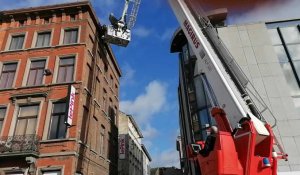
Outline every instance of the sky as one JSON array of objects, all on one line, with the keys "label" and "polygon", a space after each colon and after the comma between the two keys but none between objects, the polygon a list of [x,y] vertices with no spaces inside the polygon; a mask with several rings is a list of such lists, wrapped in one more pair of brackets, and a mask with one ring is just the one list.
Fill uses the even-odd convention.
[{"label": "sky", "polygon": [[[170,54],[170,44],[173,33],[179,26],[179,25],[171,9],[168,5],[167,0],[142,0],[136,24],[132,30],[132,40],[127,48],[112,46],[115,55],[121,68],[122,72],[120,91],[120,108],[123,112],[133,115],[139,126],[144,136],[143,142],[146,146],[152,158],[152,167],[163,166],[174,166],[179,167],[179,162],[178,153],[176,150],[176,139],[179,134],[178,107],[177,93],[178,81],[178,54]],[[276,0],[263,4],[255,4],[253,9],[237,13],[231,13],[228,20],[228,24],[237,24],[261,21],[270,21],[274,19],[281,19],[300,18],[300,0]],[[113,12],[116,16],[120,16],[124,4],[124,0],[91,0],[101,24],[109,24],[108,19],[109,13]],[[8,4],[7,0],[0,0],[0,10],[36,6],[66,2],[71,2],[75,0],[10,0]]]}]

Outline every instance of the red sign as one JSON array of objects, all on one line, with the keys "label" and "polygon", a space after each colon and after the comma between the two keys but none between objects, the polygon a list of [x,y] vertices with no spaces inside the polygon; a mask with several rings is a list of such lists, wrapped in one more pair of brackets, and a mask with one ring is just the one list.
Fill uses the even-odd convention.
[{"label": "red sign", "polygon": [[200,43],[196,36],[196,35],[191,26],[187,20],[185,20],[184,23],[184,25],[193,43],[196,49],[197,48],[200,46]]},{"label": "red sign", "polygon": [[125,159],[126,153],[125,135],[123,134],[124,135],[119,135],[119,159]]}]

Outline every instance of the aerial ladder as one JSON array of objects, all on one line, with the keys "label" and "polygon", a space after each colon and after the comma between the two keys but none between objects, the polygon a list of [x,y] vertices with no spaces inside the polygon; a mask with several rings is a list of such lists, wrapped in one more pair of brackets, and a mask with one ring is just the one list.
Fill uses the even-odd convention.
[{"label": "aerial ladder", "polygon": [[[271,126],[264,117],[264,112],[268,109],[251,83],[244,74],[230,53],[220,39],[216,31],[205,14],[197,0],[169,0],[169,3],[181,26],[174,38],[171,48],[171,52],[180,52],[180,80],[179,85],[180,121],[182,132],[183,144],[185,155],[188,170],[184,173],[194,175],[212,175],[216,174],[229,175],[277,175],[277,163],[278,159],[283,159],[287,160],[287,156],[276,139]],[[263,105],[263,109],[258,108]]]},{"label": "aerial ladder", "polygon": [[[269,123],[265,120],[263,112],[267,110],[266,104],[263,109],[259,109],[256,103],[257,101],[263,104],[262,100],[252,100],[258,96],[250,95],[256,91],[235,61],[218,36],[216,30],[210,23],[197,0],[169,0],[170,5],[181,26],[173,40],[171,52],[180,52],[179,90],[180,114],[180,124],[183,129],[182,135],[183,141],[183,147],[188,168],[185,174],[194,175],[277,175],[277,163],[278,159],[283,159],[287,160],[287,156],[278,142]],[[131,30],[136,20],[140,0],[125,0],[124,10],[120,19],[118,19],[111,14],[109,18],[112,25],[105,26],[106,32],[103,38],[109,43],[125,47],[127,46],[131,39]],[[127,14],[130,2],[132,4],[132,8],[129,18]]]},{"label": "aerial ladder", "polygon": [[[126,47],[131,40],[131,30],[135,23],[141,1],[142,0],[125,0],[124,8],[121,16],[120,19],[117,18],[111,13],[109,17],[110,25],[104,26],[105,32],[104,36],[103,37],[105,41],[112,44],[124,47]],[[130,13],[129,15],[128,13],[128,9],[131,8]]]}]

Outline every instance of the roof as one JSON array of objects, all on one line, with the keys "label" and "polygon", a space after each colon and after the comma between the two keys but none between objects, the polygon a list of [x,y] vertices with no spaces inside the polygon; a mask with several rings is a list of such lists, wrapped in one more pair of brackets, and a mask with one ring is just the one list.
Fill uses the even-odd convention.
[{"label": "roof", "polygon": [[84,6],[89,7],[89,9],[93,14],[94,19],[92,20],[96,20],[98,24],[98,19],[96,18],[96,14],[92,7],[91,3],[89,1],[85,0],[82,1],[75,2],[69,3],[64,3],[56,4],[41,6],[31,7],[25,8],[15,9],[0,11],[0,14],[4,16],[17,15],[23,15],[27,13],[29,14],[32,13],[49,11],[56,10],[67,9],[76,7],[77,8],[79,6]]},{"label": "roof", "polygon": [[[15,17],[24,18],[24,14],[28,14],[29,15],[32,13],[37,13],[37,12],[42,15],[48,15],[49,13],[48,14],[49,11],[68,10],[77,8],[78,10],[78,7],[85,8],[92,14],[91,16],[94,23],[96,24],[97,30],[101,32],[103,29],[100,27],[102,26],[92,5],[89,0],[82,0],[80,1],[68,3],[62,3],[58,4],[41,6],[25,8],[16,9],[0,11],[0,19],[5,20],[10,20],[12,16]],[[111,59],[114,66],[119,76],[123,75],[122,74],[119,66],[114,55],[111,47],[110,44],[104,44],[106,49],[109,51],[109,55],[114,59]]]},{"label": "roof", "polygon": [[150,161],[152,161],[152,159],[144,144],[142,144],[142,149]]},{"label": "roof", "polygon": [[120,113],[127,117],[128,117],[128,118],[133,125],[135,129],[140,137],[140,138],[144,138],[144,135],[143,137],[142,133],[134,119],[132,115],[127,114],[121,111],[119,111]]},{"label": "roof", "polygon": [[137,124],[132,116],[133,115],[127,115],[131,122],[135,128],[137,132],[140,137],[140,138],[144,138],[144,137],[141,132]]}]

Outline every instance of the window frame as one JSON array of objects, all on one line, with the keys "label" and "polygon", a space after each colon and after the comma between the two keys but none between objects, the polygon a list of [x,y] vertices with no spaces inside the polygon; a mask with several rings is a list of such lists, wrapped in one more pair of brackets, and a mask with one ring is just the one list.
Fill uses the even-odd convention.
[{"label": "window frame", "polygon": [[92,85],[93,79],[93,74],[94,74],[92,66],[88,63],[86,65],[86,74],[85,78],[86,76],[86,80],[85,87],[90,91],[88,92],[92,93],[92,87],[93,89]]},{"label": "window frame", "polygon": [[[47,110],[45,122],[45,126],[43,131],[42,140],[50,140],[48,139],[48,135],[50,128],[51,122],[52,110],[54,106],[54,103],[66,102],[60,99],[49,99],[48,106],[47,105]],[[64,139],[57,139],[60,140],[67,140],[69,137],[69,130],[67,127],[66,134],[66,135]],[[56,139],[50,139],[53,140],[58,140]]]},{"label": "window frame", "polygon": [[102,94],[103,94],[102,97],[102,109],[107,116],[108,114],[108,104],[109,106],[108,101],[108,94],[106,89],[104,88],[103,87]]},{"label": "window frame", "polygon": [[[36,49],[40,48],[44,48],[51,47],[52,45],[53,37],[54,29],[45,29],[47,30],[43,30],[35,31],[34,34],[33,39],[31,44],[31,48],[38,48]],[[41,33],[46,33],[49,32],[50,34],[50,38],[49,45],[47,46],[38,47],[36,46],[38,39],[38,35]]]},{"label": "window frame", "polygon": [[[15,87],[15,85],[19,69],[19,60],[13,60],[15,61],[0,62],[0,79],[2,75],[3,66],[6,64],[11,64],[16,63],[17,65],[13,81],[11,87],[5,88],[2,89],[6,89],[11,89]],[[3,88],[0,88],[1,89]]]},{"label": "window frame", "polygon": [[58,175],[62,175],[63,174],[61,170],[42,170],[41,173],[41,175],[45,175],[45,173],[58,172]]},{"label": "window frame", "polygon": [[3,132],[4,128],[8,113],[9,108],[9,104],[7,105],[0,105],[0,108],[6,108],[6,109],[3,120],[2,121],[2,128],[0,130],[0,136],[4,135],[3,134]]},{"label": "window frame", "polygon": [[[60,42],[59,41],[60,45],[70,45],[79,44],[80,42],[81,36],[80,38],[81,34],[81,27],[79,26],[74,26],[70,27],[66,27],[61,29]],[[74,30],[77,29],[77,41],[74,43],[69,43],[65,44],[64,41],[65,34],[67,30]]]},{"label": "window frame", "polygon": [[[48,31],[42,31],[36,32],[36,36],[34,46],[34,48],[38,48],[51,47],[52,41],[52,31],[50,30],[51,31],[46,30]],[[46,46],[42,45],[44,46],[37,46],[38,42],[39,35],[43,34],[47,34],[45,33],[50,33],[50,36],[48,45]]]},{"label": "window frame", "polygon": [[[101,106],[101,91],[100,90],[96,90],[95,94],[95,98],[99,105]],[[97,75],[96,77],[96,83],[95,88],[97,89],[101,89],[101,81],[99,77]]]},{"label": "window frame", "polygon": [[[45,65],[44,70],[49,68],[48,67],[49,57],[31,57],[33,58],[28,58],[26,65],[25,71],[24,74],[22,83],[22,87],[24,87],[28,86],[27,84],[29,76],[31,65],[31,63],[36,61],[45,60]],[[44,75],[43,74],[42,83],[39,85],[31,85],[34,86],[43,86],[45,83],[46,76]]]},{"label": "window frame", "polygon": [[102,156],[106,155],[105,154],[105,126],[101,124],[100,127],[99,143],[99,154]]},{"label": "window frame", "polygon": [[[35,103],[19,104],[18,105],[18,106],[15,112],[17,112],[16,115],[16,122],[15,120],[14,125],[13,134],[11,135],[15,136],[16,130],[18,124],[19,118],[23,118],[28,119],[35,118],[35,117],[31,116],[19,117],[20,113],[20,111],[21,107],[30,106],[38,106],[38,111],[36,117],[36,122],[35,130],[34,135],[36,135],[38,131],[39,118],[41,111],[41,103],[36,103],[35,101]],[[25,135],[27,135],[26,132]],[[28,126],[28,123],[27,124]]]},{"label": "window frame", "polygon": [[[295,78],[299,88],[300,88],[300,79],[299,75],[300,73],[300,69],[299,72],[297,72],[296,67],[294,63],[295,59],[294,61],[293,59],[288,48],[289,44],[290,45],[292,44],[286,43],[286,42],[283,35],[280,27],[277,27],[276,29],[278,34],[281,41],[281,46],[283,46],[284,49],[287,57],[288,58],[288,62],[290,65]],[[300,24],[296,25],[298,26],[293,26],[296,27],[296,30],[297,28],[300,36]],[[279,44],[275,44],[277,45],[272,45],[275,46],[280,46]],[[297,43],[299,46],[300,48],[300,43]]]},{"label": "window frame", "polygon": [[60,171],[60,174],[58,175],[64,175],[64,166],[49,167],[45,167],[47,166],[38,168],[37,174],[38,173],[39,175],[43,175],[43,173],[47,172],[51,172]]},{"label": "window frame", "polygon": [[[67,139],[68,137],[68,129],[66,125],[66,128],[64,138],[56,138],[52,139],[48,137],[50,137],[50,133],[52,122],[52,120],[53,114],[59,115],[61,117],[62,114],[64,114],[64,119],[66,116],[65,117],[66,113],[65,114],[66,109],[64,112],[57,113],[53,113],[53,112],[55,104],[64,103],[65,103],[65,104],[67,108],[67,104],[66,101],[56,100],[58,101],[52,101],[51,104],[50,114],[49,118],[49,122],[47,132],[47,140],[56,140]],[[58,129],[59,125],[58,125],[56,129]],[[57,134],[56,135],[57,137]]]},{"label": "window frame", "polygon": [[[9,39],[8,37],[7,43],[5,49],[7,51],[15,51],[22,50],[26,47],[25,46],[27,39],[27,32],[22,32],[18,33],[10,33],[9,35]],[[22,46],[22,48],[18,49],[10,50],[12,49],[10,49],[13,38],[13,37],[20,36],[20,35],[24,35],[24,40]]]},{"label": "window frame", "polygon": [[[60,55],[56,57],[54,72],[52,82],[54,84],[68,84],[76,81],[77,64],[78,54],[71,54],[67,55]],[[73,74],[72,81],[68,82],[58,82],[59,69],[60,65],[60,59],[68,58],[69,57],[74,57]]]},{"label": "window frame", "polygon": [[15,106],[13,114],[12,119],[9,130],[8,136],[13,136],[14,134],[15,128],[17,123],[17,119],[20,106],[29,105],[34,105],[39,104],[39,108],[38,115],[37,119],[36,130],[35,134],[37,135],[40,121],[41,114],[43,105],[45,101],[45,98],[43,97],[32,97],[30,102],[27,101],[27,97],[26,99],[16,99],[15,104]]}]

